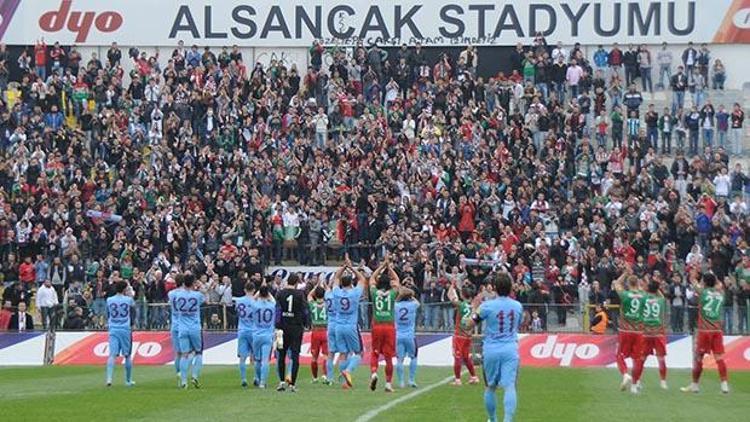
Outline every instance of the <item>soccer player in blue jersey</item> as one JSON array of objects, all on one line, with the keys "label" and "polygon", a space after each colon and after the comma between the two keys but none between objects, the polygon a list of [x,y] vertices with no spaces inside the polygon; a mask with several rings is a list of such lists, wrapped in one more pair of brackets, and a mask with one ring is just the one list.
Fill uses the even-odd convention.
[{"label": "soccer player in blue jersey", "polygon": [[[248,386],[246,374],[247,370],[247,359],[252,356],[253,338],[253,314],[252,309],[254,300],[253,295],[256,287],[252,281],[248,281],[244,287],[246,295],[235,300],[235,307],[238,318],[238,331],[237,331],[239,368],[242,388],[247,388]],[[260,381],[257,375],[254,381],[254,385],[258,385]]]},{"label": "soccer player in blue jersey", "polygon": [[259,387],[265,389],[267,384],[269,372],[269,364],[274,338],[275,327],[276,301],[271,293],[268,285],[265,283],[261,285],[255,298],[251,303],[251,307],[253,328],[253,343],[252,347],[255,363],[255,376],[259,381]]},{"label": "soccer player in blue jersey", "polygon": [[183,278],[183,283],[184,291],[176,293],[177,308],[180,314],[178,331],[179,335],[180,359],[181,388],[187,389],[187,384],[188,370],[190,366],[191,357],[194,357],[192,364],[192,383],[195,388],[200,388],[199,378],[202,365],[202,353],[203,349],[202,338],[202,328],[200,316],[200,308],[204,301],[204,295],[196,290],[194,285],[195,279],[194,274],[186,273]]},{"label": "soccer player in blue jersey", "polygon": [[124,281],[118,281],[115,285],[116,294],[106,300],[106,307],[108,319],[109,349],[109,355],[106,365],[106,385],[111,387],[116,356],[124,356],[125,378],[125,385],[130,386],[135,384],[132,379],[132,343],[131,320],[132,313],[134,306],[134,300],[125,294],[128,284]]},{"label": "soccer player in blue jersey", "polygon": [[177,309],[176,294],[185,290],[182,288],[184,275],[178,274],[175,278],[176,288],[168,292],[168,302],[170,306],[170,329],[171,339],[174,355],[174,362],[176,375],[178,380],[178,385],[180,382],[180,364],[179,341],[179,334],[178,330],[179,326],[179,312]]},{"label": "soccer player in blue jersey", "polygon": [[397,358],[396,371],[401,389],[405,387],[404,376],[404,359],[408,356],[410,360],[409,369],[409,385],[413,388],[418,388],[415,380],[417,365],[417,352],[416,335],[415,337],[417,311],[420,305],[419,301],[414,298],[414,292],[410,289],[402,289],[398,300],[395,305],[396,327],[396,354]]},{"label": "soccer player in blue jersey", "polygon": [[515,413],[517,404],[516,391],[516,380],[519,363],[518,340],[518,329],[522,322],[522,305],[517,301],[510,298],[512,283],[510,276],[506,273],[501,273],[493,276],[493,281],[486,286],[491,297],[480,305],[469,324],[470,329],[481,321],[485,321],[483,348],[483,368],[486,384],[484,396],[485,405],[490,422],[497,422],[495,391],[499,385],[504,389],[504,422],[511,422]]},{"label": "soccer player in blue jersey", "polygon": [[[335,310],[334,303],[333,290],[330,285],[327,285],[324,295],[324,300],[328,319],[327,332],[328,353],[326,362],[328,378],[323,382],[329,385],[333,383],[332,381],[336,355],[340,351],[337,346],[335,333],[338,322],[338,318]],[[343,266],[342,268],[338,271],[343,271]]]},{"label": "soccer player in blue jersey", "polygon": [[[346,360],[341,366],[341,374],[344,380],[343,388],[347,389],[353,387],[352,374],[361,360],[363,349],[361,337],[358,327],[359,305],[363,296],[368,290],[368,280],[360,271],[353,267],[347,255],[343,269],[337,271],[334,283],[333,295],[334,303],[334,310],[338,318],[336,326],[336,344],[337,350],[346,355]],[[357,282],[356,287],[353,282],[356,276]]]}]

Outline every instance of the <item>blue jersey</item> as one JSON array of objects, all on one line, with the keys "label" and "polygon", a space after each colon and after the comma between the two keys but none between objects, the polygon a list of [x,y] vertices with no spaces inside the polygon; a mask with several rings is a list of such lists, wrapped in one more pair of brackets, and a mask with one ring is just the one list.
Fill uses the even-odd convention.
[{"label": "blue jersey", "polygon": [[168,292],[168,301],[170,308],[170,329],[174,332],[178,330],[179,326],[179,312],[177,308],[176,295],[180,292],[184,292],[184,289],[178,288],[179,289],[174,289]]},{"label": "blue jersey", "polygon": [[108,298],[106,302],[107,306],[108,326],[109,330],[131,330],[131,310],[134,305],[134,301],[131,297],[120,294]]},{"label": "blue jersey", "polygon": [[485,322],[483,346],[485,350],[506,346],[508,344],[517,342],[517,336],[519,327],[522,321],[522,306],[518,301],[505,297],[499,297],[494,299],[483,302],[479,308],[478,313],[479,318]]},{"label": "blue jersey", "polygon": [[333,291],[326,291],[324,297],[328,322],[328,328],[338,323],[338,320],[334,305],[334,296]]},{"label": "blue jersey", "polygon": [[407,301],[399,301],[395,303],[396,326],[396,333],[397,337],[411,338],[415,337],[417,310],[419,307],[419,302],[415,300],[411,300]]},{"label": "blue jersey", "polygon": [[339,325],[356,327],[358,323],[358,316],[359,304],[362,297],[363,290],[361,286],[357,286],[350,289],[344,289],[336,286],[333,291],[334,303],[334,312],[336,313]]},{"label": "blue jersey", "polygon": [[236,300],[235,306],[238,318],[238,331],[243,332],[252,332],[254,328],[253,323],[253,315],[252,308],[255,301],[252,297],[244,296]]},{"label": "blue jersey", "polygon": [[253,301],[251,307],[253,326],[253,334],[260,337],[265,336],[273,336],[275,325],[275,320],[276,306],[275,302],[269,300],[259,299]]},{"label": "blue jersey", "polygon": [[175,294],[176,305],[179,313],[179,331],[200,331],[202,327],[200,315],[200,307],[204,301],[204,297],[202,293],[192,290],[184,290]]}]

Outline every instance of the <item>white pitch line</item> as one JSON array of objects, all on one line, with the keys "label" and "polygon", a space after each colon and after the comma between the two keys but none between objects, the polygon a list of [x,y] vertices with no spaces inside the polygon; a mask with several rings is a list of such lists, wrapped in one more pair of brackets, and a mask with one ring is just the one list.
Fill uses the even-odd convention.
[{"label": "white pitch line", "polygon": [[451,376],[442,380],[412,392],[369,411],[358,418],[357,418],[355,422],[367,422],[372,420],[381,413],[394,407],[402,403],[410,400],[420,395],[428,392],[436,388],[448,383],[455,378]]}]

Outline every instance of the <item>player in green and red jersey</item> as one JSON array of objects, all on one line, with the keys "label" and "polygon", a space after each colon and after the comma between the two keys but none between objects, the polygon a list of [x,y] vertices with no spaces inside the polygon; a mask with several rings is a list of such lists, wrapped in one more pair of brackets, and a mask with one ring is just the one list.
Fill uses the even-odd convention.
[{"label": "player in green and red jersey", "polygon": [[[318,382],[318,357],[322,354],[324,363],[327,362],[329,353],[327,332],[328,324],[327,306],[324,299],[325,293],[325,288],[318,284],[308,295],[308,305],[311,318],[311,345],[310,349],[311,357],[311,370],[314,384]],[[329,380],[332,376],[324,365],[324,373],[322,377],[323,383],[330,384]]]},{"label": "player in green and red jersey", "polygon": [[664,321],[665,321],[666,301],[664,297],[660,292],[659,282],[651,281],[648,285],[642,316],[644,335],[643,359],[641,365],[649,354],[654,354],[658,362],[660,381],[660,385],[662,389],[667,389],[666,377],[667,371],[665,359],[666,353],[666,335]]},{"label": "player in green and red jersey", "polygon": [[703,286],[693,284],[699,296],[699,303],[697,333],[697,339],[695,345],[692,375],[692,383],[687,387],[682,388],[682,392],[699,392],[699,382],[703,367],[703,358],[705,354],[712,353],[720,376],[720,386],[722,393],[729,393],[727,369],[724,359],[724,350],[722,329],[723,325],[723,314],[724,294],[721,282],[717,282],[715,275],[709,273],[703,275]]},{"label": "player in green and red jersey", "polygon": [[455,379],[452,384],[458,386],[462,385],[461,376],[462,361],[465,364],[470,374],[469,384],[478,384],[479,380],[477,376],[473,362],[470,355],[472,338],[472,330],[468,324],[470,320],[476,304],[472,303],[475,298],[474,290],[472,286],[464,286],[461,290],[461,297],[458,296],[455,284],[451,284],[448,293],[448,297],[455,308],[455,329],[452,343],[454,362],[453,366]]},{"label": "player in green and red jersey", "polygon": [[392,381],[394,369],[393,360],[396,354],[395,305],[399,293],[400,281],[387,254],[385,259],[372,275],[369,292],[372,306],[372,329],[371,333],[372,347],[370,358],[371,379],[370,388],[373,392],[377,388],[379,359],[380,355],[384,356],[386,380],[385,392],[393,392]]},{"label": "player in green and red jersey", "polygon": [[[638,384],[642,370],[643,327],[642,318],[646,295],[640,288],[639,281],[628,265],[623,273],[613,284],[620,298],[620,312],[617,355],[616,360],[618,368],[623,377],[620,390],[625,390],[630,383],[632,393],[638,393]],[[629,356],[633,361],[632,375],[628,373],[627,365],[625,361]],[[627,290],[622,284],[627,278]]]}]

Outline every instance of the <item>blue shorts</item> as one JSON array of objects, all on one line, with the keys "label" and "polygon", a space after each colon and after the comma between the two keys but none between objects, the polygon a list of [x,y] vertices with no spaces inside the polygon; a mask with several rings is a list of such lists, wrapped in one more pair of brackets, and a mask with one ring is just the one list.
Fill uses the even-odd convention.
[{"label": "blue shorts", "polygon": [[241,358],[245,358],[252,355],[253,347],[253,336],[251,332],[247,331],[240,331],[237,336],[238,346],[238,350],[237,355]]},{"label": "blue shorts", "polygon": [[398,358],[408,357],[412,359],[416,358],[418,354],[418,349],[415,337],[397,337],[396,342],[396,354]]},{"label": "blue shorts", "polygon": [[253,338],[252,349],[253,353],[253,357],[256,362],[260,362],[266,359],[270,359],[271,353],[273,346],[273,335],[254,335]]},{"label": "blue shorts", "polygon": [[203,348],[202,335],[202,330],[181,330],[179,333],[179,351],[182,353],[187,353],[194,352],[198,354],[202,353]]},{"label": "blue shorts", "polygon": [[[361,353],[363,349],[362,340],[357,326],[341,325],[337,325],[335,331],[335,343],[337,352],[344,353]],[[330,344],[329,346],[329,352],[330,350]]]},{"label": "blue shorts", "polygon": [[120,329],[114,329],[109,331],[109,357],[115,357],[119,356],[130,357],[132,350],[132,333],[130,330]]},{"label": "blue shorts", "polygon": [[329,353],[331,354],[339,352],[336,341],[336,334],[335,336],[336,325],[334,325],[329,322],[327,329],[327,340]]},{"label": "blue shorts", "polygon": [[519,364],[520,360],[518,352],[518,347],[517,343],[510,343],[504,346],[496,347],[490,350],[483,350],[483,368],[485,383],[488,387],[495,387],[499,386],[506,388],[512,385],[516,382]]},{"label": "blue shorts", "polygon": [[172,329],[170,332],[171,338],[171,342],[174,353],[178,353],[180,352],[179,339],[179,333],[177,329]]}]

